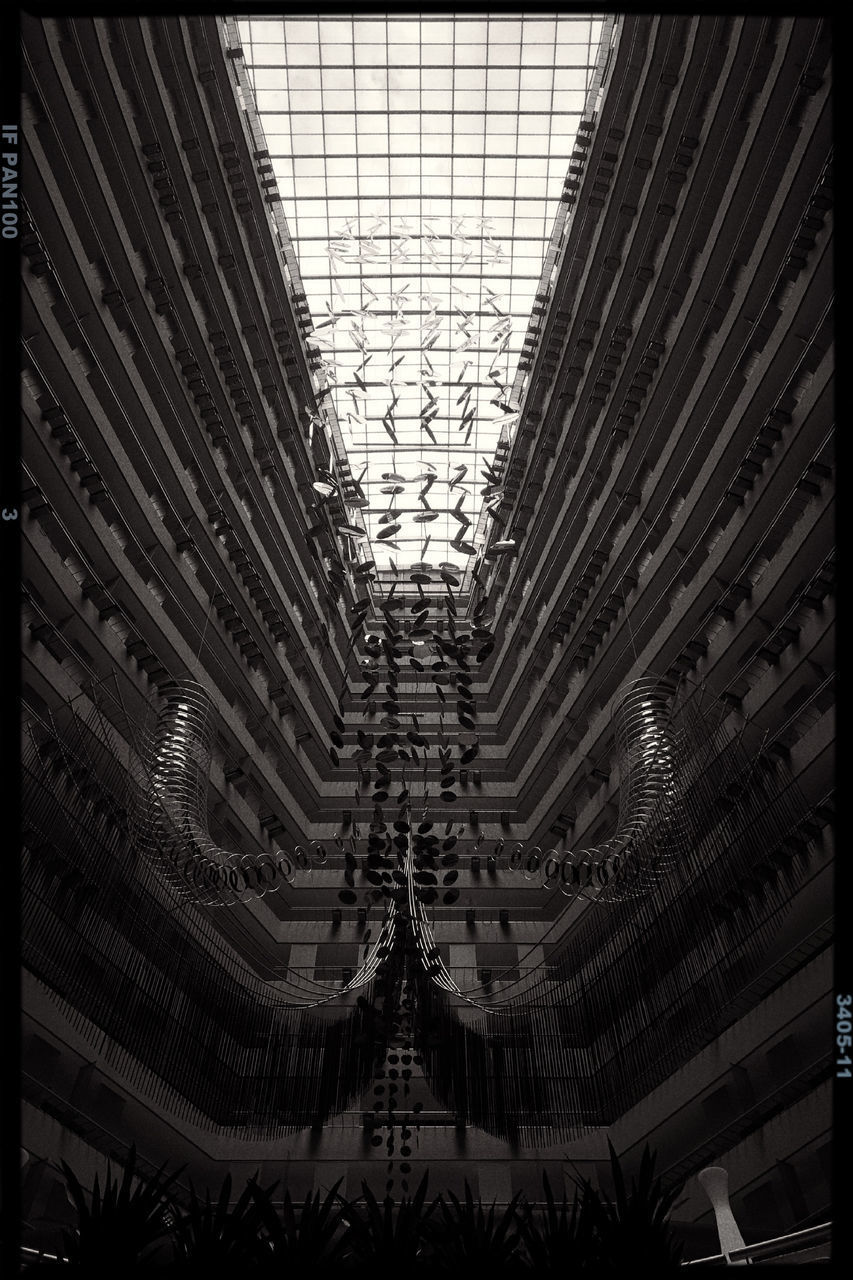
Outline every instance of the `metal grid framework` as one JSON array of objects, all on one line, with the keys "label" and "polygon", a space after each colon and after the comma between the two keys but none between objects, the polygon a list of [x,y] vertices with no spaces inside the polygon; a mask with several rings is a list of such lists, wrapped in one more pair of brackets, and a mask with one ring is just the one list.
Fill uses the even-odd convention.
[{"label": "metal grid framework", "polygon": [[513,384],[566,174],[598,56],[603,20],[590,15],[414,15],[399,16],[247,17],[238,21],[241,43],[315,328],[309,342],[320,353],[352,468],[368,503],[363,514],[377,568],[464,568],[487,534],[478,516],[483,495],[493,501],[500,492],[499,474],[489,472],[501,432],[518,420]]}]

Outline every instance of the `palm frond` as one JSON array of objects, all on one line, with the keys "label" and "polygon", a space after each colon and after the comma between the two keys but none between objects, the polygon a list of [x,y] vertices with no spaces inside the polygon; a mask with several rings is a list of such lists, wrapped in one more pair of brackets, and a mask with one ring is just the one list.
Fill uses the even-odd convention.
[{"label": "palm frond", "polygon": [[596,1227],[596,1194],[590,1184],[576,1186],[570,1206],[564,1192],[558,1204],[546,1172],[542,1171],[545,1196],[545,1209],[538,1211],[529,1209],[523,1220],[521,1230],[527,1256],[536,1274],[548,1275],[565,1274],[575,1271],[589,1274],[594,1270],[597,1256]]},{"label": "palm frond", "polygon": [[137,1168],[136,1148],[132,1145],[120,1179],[114,1176],[109,1160],[102,1189],[100,1176],[96,1173],[91,1194],[87,1195],[78,1178],[64,1160],[59,1163],[78,1220],[72,1229],[63,1231],[64,1252],[71,1262],[94,1272],[109,1266],[132,1269],[146,1252],[169,1235],[165,1212],[170,1203],[170,1188],[183,1170],[179,1169],[166,1176],[164,1163],[152,1176],[143,1175]]},{"label": "palm frond", "polygon": [[497,1267],[504,1269],[519,1265],[522,1257],[520,1246],[522,1224],[518,1212],[520,1193],[515,1195],[497,1221],[495,1201],[486,1210],[480,1201],[475,1201],[471,1188],[466,1179],[464,1186],[464,1203],[451,1191],[439,1200],[445,1231],[433,1234],[433,1245],[436,1255],[447,1265],[462,1264]]},{"label": "palm frond", "polygon": [[638,1257],[659,1276],[675,1275],[680,1266],[683,1247],[676,1239],[669,1220],[670,1211],[678,1193],[678,1188],[663,1191],[661,1180],[654,1175],[655,1159],[647,1144],[642,1154],[639,1170],[628,1190],[619,1158],[612,1144],[608,1139],[613,1198],[607,1199],[586,1179],[573,1179],[581,1194],[587,1201],[587,1209],[592,1225],[596,1271],[603,1276],[624,1274],[634,1268]]},{"label": "palm frond", "polygon": [[270,1252],[263,1229],[264,1216],[260,1205],[265,1193],[257,1185],[257,1175],[249,1180],[235,1203],[231,1205],[232,1180],[230,1173],[225,1176],[215,1200],[207,1189],[202,1200],[191,1181],[189,1205],[178,1213],[173,1231],[179,1261],[184,1269],[238,1265],[251,1266],[266,1261]]},{"label": "palm frond", "polygon": [[267,1269],[279,1274],[283,1266],[289,1269],[300,1267],[307,1273],[310,1269],[337,1263],[344,1254],[344,1241],[339,1229],[341,1218],[337,1208],[338,1192],[342,1179],[338,1180],[323,1198],[320,1192],[308,1192],[298,1215],[289,1192],[285,1190],[280,1210],[276,1210],[271,1198],[273,1188],[261,1189],[256,1182],[251,1185],[251,1193],[255,1199],[269,1252]]},{"label": "palm frond", "polygon": [[425,1173],[413,1196],[403,1198],[397,1205],[391,1196],[386,1196],[380,1204],[366,1182],[362,1183],[363,1210],[355,1201],[347,1201],[340,1197],[342,1219],[347,1224],[344,1240],[347,1255],[359,1263],[410,1264],[423,1256],[429,1244],[428,1221],[435,1207],[435,1203],[424,1208],[429,1176]]}]

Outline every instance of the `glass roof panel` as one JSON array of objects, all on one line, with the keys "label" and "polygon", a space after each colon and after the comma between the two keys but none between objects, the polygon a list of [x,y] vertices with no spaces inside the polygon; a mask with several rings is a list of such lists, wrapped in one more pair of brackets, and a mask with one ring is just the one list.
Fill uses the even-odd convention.
[{"label": "glass roof panel", "polygon": [[499,502],[500,486],[489,475],[498,442],[517,422],[516,373],[577,129],[598,56],[602,27],[600,15],[350,15],[290,18],[240,17],[237,25],[314,326],[307,343],[321,354],[352,472],[369,502],[362,514],[378,569],[451,564],[463,569],[485,538],[482,506]]}]

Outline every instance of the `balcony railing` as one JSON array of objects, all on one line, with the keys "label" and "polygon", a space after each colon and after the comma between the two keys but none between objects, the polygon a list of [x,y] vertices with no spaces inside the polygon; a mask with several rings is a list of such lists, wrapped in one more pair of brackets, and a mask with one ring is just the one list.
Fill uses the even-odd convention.
[{"label": "balcony railing", "polygon": [[831,1257],[831,1223],[824,1223],[773,1239],[748,1245],[732,1251],[686,1262],[682,1265],[723,1266],[750,1263],[786,1263],[795,1264],[817,1262],[829,1262]]}]

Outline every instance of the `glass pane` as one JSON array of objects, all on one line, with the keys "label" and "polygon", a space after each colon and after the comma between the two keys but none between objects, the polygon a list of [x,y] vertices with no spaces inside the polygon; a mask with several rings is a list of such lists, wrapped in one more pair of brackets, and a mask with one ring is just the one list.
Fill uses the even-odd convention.
[{"label": "glass pane", "polygon": [[555,40],[555,21],[540,21],[525,19],[523,26],[523,41],[526,54],[528,44],[538,44],[552,48]]},{"label": "glass pane", "polygon": [[258,89],[255,96],[259,110],[264,112],[279,111],[287,111],[289,107],[289,96],[287,90],[275,89]]},{"label": "glass pane", "polygon": [[355,96],[353,90],[340,90],[324,89],[323,96],[324,111],[345,111],[352,112],[355,108]]},{"label": "glass pane", "polygon": [[318,29],[317,20],[304,20],[288,19],[285,23],[287,42],[293,41],[298,42],[302,41],[311,42],[317,39]]},{"label": "glass pane", "polygon": [[480,90],[457,90],[454,95],[454,110],[465,112],[472,111],[481,111],[484,105],[484,92]]},{"label": "glass pane", "polygon": [[485,69],[483,52],[476,45],[462,44],[457,43],[455,47],[455,56],[454,60],[457,67],[476,67]]},{"label": "glass pane", "polygon": [[483,90],[486,85],[486,67],[462,68],[457,65],[454,74],[454,85],[456,90]]},{"label": "glass pane", "polygon": [[391,112],[406,111],[418,111],[420,107],[420,95],[417,89],[410,88],[405,90],[399,89],[389,90],[387,106]]},{"label": "glass pane", "polygon": [[420,29],[417,19],[406,21],[388,21],[388,37],[389,44],[399,43],[408,45],[412,43],[418,44],[420,40]]},{"label": "glass pane", "polygon": [[289,66],[307,66],[316,67],[318,63],[318,44],[312,43],[293,42],[288,38],[287,43],[287,53]]},{"label": "glass pane", "polygon": [[247,24],[250,30],[252,43],[280,42],[283,38],[283,24],[281,20],[269,21],[255,19]]},{"label": "glass pane", "polygon": [[354,49],[356,66],[385,66],[385,47],[384,39],[381,45],[356,41]]},{"label": "glass pane", "polygon": [[499,20],[492,19],[489,24],[488,36],[490,44],[512,44],[520,47],[521,39],[521,22],[513,20]]}]

